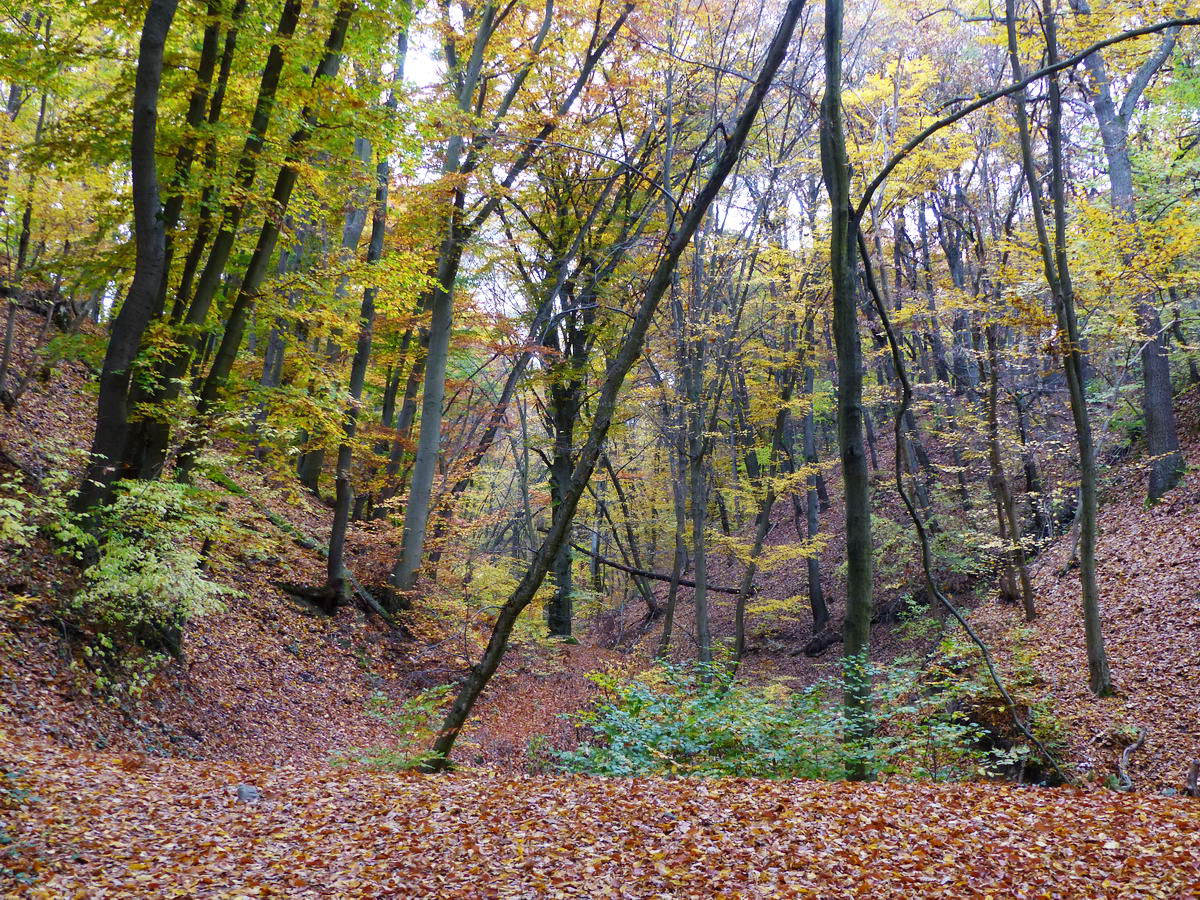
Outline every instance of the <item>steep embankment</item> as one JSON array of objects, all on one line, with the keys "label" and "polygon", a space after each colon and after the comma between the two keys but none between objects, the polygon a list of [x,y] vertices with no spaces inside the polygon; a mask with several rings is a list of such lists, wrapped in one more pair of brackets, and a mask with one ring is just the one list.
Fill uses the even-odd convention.
[{"label": "steep embankment", "polygon": [[[266,473],[246,467],[231,473],[247,493],[223,496],[231,518],[255,539],[226,553],[217,577],[240,591],[223,612],[197,620],[188,633],[185,664],[172,665],[136,706],[99,703],[55,605],[77,587],[78,574],[42,544],[4,561],[0,594],[33,599],[0,607],[6,630],[0,649],[1,717],[10,728],[69,746],[236,761],[318,764],[352,747],[392,745],[393,730],[366,712],[368,698],[380,692],[396,701],[455,678],[477,648],[469,628],[413,613],[405,618],[411,639],[349,608],[332,618],[316,616],[281,590],[280,583],[319,584],[324,561],[277,526],[280,518],[321,542],[328,534],[329,511],[321,501]],[[1009,676],[1018,678],[1062,724],[1070,760],[1099,780],[1114,773],[1119,753],[1141,729],[1146,742],[1129,756],[1129,773],[1137,789],[1180,789],[1190,760],[1200,754],[1200,487],[1193,476],[1153,509],[1143,504],[1144,465],[1135,452],[1108,475],[1099,551],[1105,632],[1119,695],[1097,700],[1087,690],[1076,572],[1062,573],[1066,539],[1050,546],[1034,564],[1040,618],[1026,627],[1017,610],[979,596],[975,616]],[[529,763],[530,741],[569,747],[578,736],[562,715],[579,708],[594,694],[584,674],[603,665],[640,664],[657,638],[657,622],[632,657],[590,646],[517,649],[486,696],[459,756],[465,762],[519,771]],[[19,314],[14,371],[37,373],[13,413],[0,414],[0,467],[40,478],[51,472],[64,452],[86,448],[94,401],[87,367],[33,353],[43,327],[36,314]],[[815,660],[797,653],[809,634],[802,558],[765,569],[752,602],[746,672],[807,683],[836,670],[836,649]],[[367,582],[383,581],[390,549],[380,528],[354,525],[349,544],[350,563]],[[821,525],[830,538],[821,556],[825,590],[836,623],[841,615],[839,509],[836,496]],[[875,629],[872,652],[879,661],[925,650],[929,639],[884,625]],[[1200,391],[1181,397],[1181,432],[1190,465],[1200,464]],[[681,590],[674,647],[680,659],[693,656],[691,591]],[[769,552],[797,542],[791,510],[780,502],[767,540]],[[710,556],[713,583],[737,584],[741,565],[719,549]],[[721,638],[732,634],[732,605],[728,595],[713,594],[714,633]],[[880,502],[888,503],[886,446],[877,477]]]},{"label": "steep embankment", "polygon": [[[368,698],[379,692],[398,701],[420,690],[453,680],[477,648],[469,628],[415,613],[405,617],[412,640],[349,608],[332,618],[316,616],[281,590],[280,583],[317,584],[324,578],[321,558],[278,527],[279,516],[320,542],[328,535],[329,510],[321,501],[268,474],[245,467],[232,473],[247,493],[224,495],[230,517],[255,539],[227,554],[217,577],[242,592],[220,613],[198,620],[188,632],[185,664],[172,666],[136,706],[98,703],[55,604],[77,587],[78,574],[43,544],[4,560],[0,594],[34,599],[0,606],[6,632],[0,647],[0,718],[11,727],[67,746],[222,760],[318,764],[352,747],[392,745],[395,733],[366,712]],[[1194,475],[1153,509],[1143,504],[1144,465],[1136,452],[1109,473],[1101,516],[1100,571],[1105,632],[1119,695],[1097,700],[1087,690],[1076,572],[1062,572],[1066,538],[1048,547],[1033,566],[1040,618],[1026,627],[1017,610],[977,593],[975,617],[1005,670],[1061,722],[1069,759],[1098,780],[1115,773],[1119,753],[1142,729],[1146,742],[1129,756],[1129,774],[1138,790],[1180,789],[1190,760],[1200,753],[1200,491]],[[657,622],[631,657],[591,646],[517,649],[486,696],[459,756],[465,762],[519,771],[529,763],[530,741],[569,747],[578,735],[562,715],[584,706],[594,691],[583,675],[599,666],[641,664],[657,637]],[[13,413],[0,414],[0,467],[40,478],[51,472],[64,452],[86,447],[94,404],[88,369],[78,361],[45,366],[33,349],[42,329],[37,315],[19,314],[15,371],[37,373]],[[836,648],[817,660],[797,653],[809,635],[804,561],[796,558],[764,570],[752,601],[745,672],[807,683],[836,670]],[[381,529],[361,524],[352,527],[348,559],[365,581],[382,583],[391,550]],[[821,523],[830,538],[821,556],[825,590],[836,624],[843,604],[837,572],[842,557],[837,496]],[[875,629],[871,654],[880,661],[926,650],[929,639],[885,625]],[[1200,392],[1194,390],[1180,399],[1181,433],[1189,464],[1200,465]],[[674,647],[680,659],[693,656],[691,591],[681,590]],[[797,542],[790,508],[780,502],[767,540],[769,552]],[[719,549],[711,554],[712,582],[737,585],[741,565]],[[714,634],[732,635],[732,604],[728,595],[713,594]],[[886,445],[877,478],[880,502],[888,503]]]},{"label": "steep embankment", "polygon": [[1128,754],[1128,773],[1137,790],[1182,790],[1191,760],[1200,758],[1200,476],[1200,389],[1193,388],[1178,400],[1180,439],[1190,470],[1183,483],[1152,508],[1145,504],[1146,477],[1144,456],[1137,452],[1110,472],[1099,519],[1098,572],[1105,641],[1117,692],[1113,698],[1097,698],[1088,690],[1078,571],[1064,566],[1070,546],[1066,535],[1042,554],[1033,566],[1039,617],[1027,627],[1016,609],[991,604],[978,613],[987,634],[1011,664],[1018,658],[1036,673],[1038,691],[1066,727],[1069,758],[1083,771],[1103,779],[1116,773],[1120,751],[1144,732],[1144,744]]},{"label": "steep embankment", "polygon": [[[475,635],[461,623],[416,612],[405,615],[406,632],[396,632],[355,608],[343,608],[333,617],[321,616],[288,594],[280,585],[320,585],[325,577],[324,559],[294,539],[298,533],[326,542],[331,512],[319,499],[248,465],[228,472],[242,490],[233,493],[210,483],[241,536],[214,561],[213,577],[238,591],[222,612],[196,619],[186,632],[183,662],[171,664],[155,679],[139,702],[108,703],[94,688],[94,674],[84,663],[69,621],[60,615],[60,603],[79,587],[79,573],[39,537],[28,550],[8,552],[0,569],[0,726],[16,738],[76,748],[211,760],[319,766],[353,747],[393,747],[398,739],[393,728],[368,713],[368,700],[379,692],[397,702],[425,689],[453,681],[477,651]],[[504,665],[462,745],[462,760],[515,769],[525,764],[530,736],[544,733],[552,746],[570,744],[574,731],[559,716],[586,704],[591,687],[582,674],[600,666],[606,653],[587,647],[562,647],[551,660],[540,649],[518,649]],[[12,413],[0,412],[0,476],[15,475],[31,486],[61,470],[70,454],[87,449],[95,405],[91,374],[81,361],[56,361],[45,350],[40,317],[23,311],[17,316],[15,370],[37,372]],[[386,576],[390,548],[380,527],[356,522],[348,540],[348,563],[365,582],[378,585]]]},{"label": "steep embankment", "polygon": [[[1031,567],[1039,616],[1027,626],[1019,607],[1001,603],[987,578],[970,584],[959,578],[941,584],[970,615],[994,652],[1003,678],[1019,685],[1022,699],[1037,702],[1048,730],[1065,738],[1059,751],[1086,782],[1105,783],[1117,777],[1121,752],[1144,731],[1145,741],[1126,755],[1134,790],[1182,791],[1192,759],[1200,758],[1200,478],[1200,387],[1177,397],[1180,435],[1190,474],[1155,507],[1146,507],[1145,448],[1136,445],[1105,476],[1098,551],[1103,628],[1118,695],[1098,699],[1089,692],[1077,569],[1064,569],[1071,535],[1060,536],[1042,551]],[[787,678],[804,685],[838,672],[837,646],[813,660],[799,652],[811,635],[805,560],[791,559],[765,568],[756,581],[756,594],[748,604],[746,673],[763,678]],[[821,516],[822,531],[830,537],[820,554],[823,589],[836,628],[845,612],[839,569],[844,560],[836,471],[830,474],[834,504]],[[872,629],[871,656],[880,663],[928,651],[937,637],[883,623]],[[891,478],[891,450],[883,440],[874,476],[876,510],[907,529],[909,520],[897,501]],[[877,609],[908,590],[924,593],[914,548],[908,548],[904,560],[891,559],[893,587],[876,591]],[[693,591],[682,588],[677,611],[673,655],[681,660],[695,657]],[[797,543],[797,533],[789,506],[777,503],[766,542],[766,554]],[[709,593],[714,640],[733,636],[733,600],[729,594]],[[737,586],[743,566],[724,551],[714,550],[709,559],[710,583]],[[642,639],[647,654],[658,636],[657,630]],[[945,612],[935,606],[928,612],[946,621]],[[1061,461],[1049,460],[1050,471],[1062,468]],[[995,722],[1008,727],[1002,711]],[[655,591],[664,600],[665,585]]]}]

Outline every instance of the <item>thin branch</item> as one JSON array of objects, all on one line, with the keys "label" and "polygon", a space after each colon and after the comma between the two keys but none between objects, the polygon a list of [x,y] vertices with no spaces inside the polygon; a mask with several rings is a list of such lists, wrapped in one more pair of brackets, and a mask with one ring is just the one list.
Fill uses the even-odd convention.
[{"label": "thin branch", "polygon": [[1165,20],[1155,24],[1124,32],[1093,44],[1082,51],[1036,71],[1005,87],[979,98],[956,112],[936,121],[912,138],[892,156],[867,186],[853,214],[856,220],[861,220],[870,203],[872,197],[893,170],[912,152],[931,136],[976,111],[1002,98],[1021,91],[1033,82],[1062,70],[1073,67],[1094,53],[1114,44],[1186,25],[1200,25],[1200,17],[1184,17]]},{"label": "thin branch", "polygon": [[1019,716],[1015,702],[998,675],[987,646],[955,605],[939,588],[932,573],[932,555],[927,532],[923,521],[903,483],[903,465],[901,451],[905,418],[909,410],[912,398],[912,390],[902,352],[875,279],[867,245],[860,229],[854,225],[857,243],[864,270],[864,279],[885,331],[902,393],[894,421],[896,447],[894,457],[896,488],[914,525],[920,546],[923,572],[928,590],[958,622],[979,649],[990,678],[1004,700],[1013,722],[1020,731],[1039,751],[1064,782],[1074,785],[1073,781],[1060,766],[1056,759]]}]

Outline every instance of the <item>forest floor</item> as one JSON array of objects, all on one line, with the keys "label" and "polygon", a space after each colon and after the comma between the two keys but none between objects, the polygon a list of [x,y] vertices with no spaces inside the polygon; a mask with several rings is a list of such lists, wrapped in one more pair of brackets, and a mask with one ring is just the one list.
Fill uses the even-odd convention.
[{"label": "forest floor", "polygon": [[[396,731],[366,711],[372,695],[399,700],[456,678],[476,644],[428,616],[406,615],[407,636],[347,608],[330,618],[313,615],[278,585],[321,583],[324,562],[277,526],[267,510],[319,541],[328,536],[328,508],[265,471],[231,471],[246,494],[228,493],[229,512],[244,530],[244,548],[232,548],[215,575],[241,592],[223,612],[197,620],[185,640],[185,663],[172,665],[137,704],[103,703],[91,689],[54,602],[76,588],[78,575],[41,545],[0,565],[0,892],[31,897],[524,897],[991,896],[1002,897],[1200,897],[1200,803],[1178,797],[1188,760],[1200,752],[1200,493],[1194,477],[1153,510],[1143,507],[1136,459],[1116,475],[1102,515],[1101,583],[1118,696],[1097,701],[1087,693],[1073,572],[1060,576],[1062,541],[1042,555],[1036,573],[1040,618],[1026,627],[1015,608],[979,601],[973,614],[1009,669],[1027,668],[1064,723],[1069,761],[1100,785],[1134,729],[1146,731],[1146,742],[1129,760],[1136,794],[991,784],[930,785],[640,779],[608,780],[546,775],[538,747],[571,747],[579,736],[565,715],[585,707],[597,690],[585,676],[598,668],[645,666],[651,634],[618,652],[598,627],[577,646],[527,643],[511,652],[459,744],[460,772],[441,777],[391,774],[332,762],[360,747],[396,747]],[[85,447],[94,403],[83,364],[63,361],[35,381],[12,414],[0,413],[0,472],[50,473],[56,451]],[[836,650],[814,661],[795,653],[808,635],[800,619],[790,626],[752,630],[747,672],[809,683],[834,666]],[[349,564],[365,583],[382,583],[390,550],[378,528],[356,524],[350,537]],[[803,592],[803,561],[765,576],[759,596],[780,599]],[[921,643],[898,629],[877,628],[872,653],[881,660],[920,650]],[[1200,463],[1200,397],[1186,401],[1183,426],[1190,463]],[[18,364],[28,367],[38,321],[21,315]],[[837,571],[836,539],[822,556],[826,574]],[[771,539],[784,544],[795,534],[781,517]],[[728,631],[728,604],[717,604],[715,631]],[[261,797],[240,803],[238,785],[253,785]],[[733,567],[717,565],[713,579],[734,582]],[[839,615],[834,575],[828,575],[832,612]],[[677,614],[683,624],[690,615],[686,593]],[[676,637],[686,653],[685,623]]]},{"label": "forest floor", "polygon": [[[995,785],[938,785],[590,778],[461,773],[441,778],[291,764],[275,766],[10,748],[37,798],[14,816],[36,879],[26,895],[46,898],[215,897],[578,898],[933,897],[1196,897],[1200,886],[1200,811],[1194,801],[1153,796]],[[256,803],[238,802],[234,786],[253,783],[262,794]]]}]

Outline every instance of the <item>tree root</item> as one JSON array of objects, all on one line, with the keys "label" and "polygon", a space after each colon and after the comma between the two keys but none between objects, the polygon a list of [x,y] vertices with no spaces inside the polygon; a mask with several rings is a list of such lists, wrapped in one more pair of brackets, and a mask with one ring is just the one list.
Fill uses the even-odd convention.
[{"label": "tree root", "polygon": [[1118,791],[1129,792],[1134,789],[1134,784],[1128,772],[1128,764],[1130,756],[1144,745],[1146,734],[1145,730],[1139,728],[1136,740],[1123,749],[1118,762]]},{"label": "tree root", "polygon": [[[324,557],[328,555],[328,548],[322,543],[300,531],[296,526],[257,500],[238,484],[221,472],[209,472],[207,477],[228,491],[247,500],[277,528],[286,534],[301,547],[315,552]],[[405,640],[415,640],[413,633],[390,614],[374,596],[370,594],[350,571],[344,568],[345,576],[359,602],[367,612],[375,614],[396,634]],[[303,598],[325,609],[328,599],[322,589],[300,588],[294,584],[284,587],[287,592]]]}]

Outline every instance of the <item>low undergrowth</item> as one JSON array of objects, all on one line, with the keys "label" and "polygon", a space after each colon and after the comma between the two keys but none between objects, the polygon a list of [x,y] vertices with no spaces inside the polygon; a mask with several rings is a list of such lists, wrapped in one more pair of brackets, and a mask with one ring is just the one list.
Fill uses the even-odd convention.
[{"label": "low undergrowth", "polygon": [[841,681],[826,678],[809,687],[795,691],[781,682],[759,685],[737,679],[720,666],[664,666],[631,678],[595,672],[591,677],[604,690],[604,699],[575,717],[593,736],[574,750],[556,753],[556,764],[566,771],[599,775],[736,776],[844,780],[859,760],[878,776],[937,781],[969,779],[989,775],[990,759],[982,728],[970,720],[953,701],[968,684],[955,679],[932,685],[928,674],[912,667],[893,667],[886,673],[872,669],[874,701],[871,735],[863,745],[846,744],[847,717],[841,701]]}]

